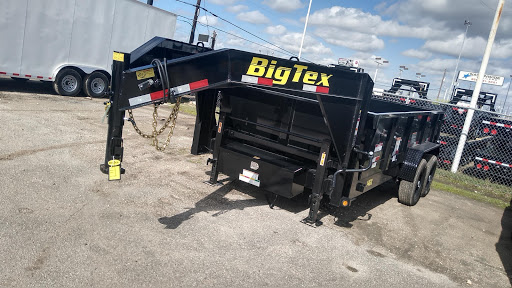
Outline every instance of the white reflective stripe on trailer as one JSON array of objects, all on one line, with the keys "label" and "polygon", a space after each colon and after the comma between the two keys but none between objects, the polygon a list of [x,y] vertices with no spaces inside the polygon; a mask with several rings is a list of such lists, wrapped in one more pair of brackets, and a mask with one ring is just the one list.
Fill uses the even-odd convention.
[{"label": "white reflective stripe on trailer", "polygon": [[52,77],[36,75],[28,74],[12,73],[0,71],[0,75],[8,76],[18,78],[30,79],[41,80],[53,80],[53,78]]},{"label": "white reflective stripe on trailer", "polygon": [[475,160],[477,160],[493,164],[500,165],[506,167],[512,168],[512,164],[509,164],[498,161],[491,160],[484,158],[479,157],[475,157]]},{"label": "white reflective stripe on trailer", "polygon": [[496,126],[507,128],[512,128],[512,125],[500,123],[489,121],[484,120],[483,123],[486,124]]}]

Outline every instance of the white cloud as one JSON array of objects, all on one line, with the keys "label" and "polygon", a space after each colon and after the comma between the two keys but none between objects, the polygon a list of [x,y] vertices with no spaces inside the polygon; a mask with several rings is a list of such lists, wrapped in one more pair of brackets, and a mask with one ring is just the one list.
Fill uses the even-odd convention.
[{"label": "white cloud", "polygon": [[[272,36],[271,42],[275,43],[278,46],[288,51],[298,54],[300,47],[302,37],[302,33],[287,33],[277,36]],[[306,35],[302,49],[302,53],[311,53],[320,55],[324,58],[329,55],[333,54],[331,49],[327,47],[321,42],[314,38],[310,36]]]},{"label": "white cloud", "polygon": [[400,53],[403,55],[409,57],[421,59],[425,60],[426,59],[430,58],[432,55],[432,53],[424,50],[409,49],[402,52]]},{"label": "white cloud", "polygon": [[337,29],[332,27],[330,28],[324,27],[326,28],[320,28],[315,30],[314,34],[327,42],[331,44],[346,47],[358,51],[372,51],[376,50],[383,49],[385,44],[383,40],[374,35]]},{"label": "white cloud", "polygon": [[277,25],[275,26],[268,26],[265,30],[266,33],[273,35],[277,35],[284,34],[286,31],[287,30],[285,26],[281,25]]},{"label": "white cloud", "polygon": [[304,5],[300,0],[264,0],[263,3],[271,8],[280,12],[290,12],[301,8],[305,6]]},{"label": "white cloud", "polygon": [[214,26],[218,24],[219,22],[218,18],[210,15],[203,15],[198,18],[198,22],[199,22],[206,25],[212,25]]},{"label": "white cloud", "polygon": [[263,24],[270,23],[270,19],[269,19],[263,14],[260,11],[256,10],[255,11],[245,12],[243,12],[237,15],[237,18],[242,21],[248,22],[254,24]]},{"label": "white cloud", "polygon": [[[444,54],[457,57],[459,54],[463,38],[462,34],[456,38],[441,40],[427,40],[424,45],[423,48],[433,52]],[[477,59],[483,57],[484,52],[487,44],[487,40],[481,37],[477,37],[473,38],[467,38],[463,48],[462,57],[471,58]],[[510,39],[502,39],[494,43],[491,55],[492,58],[497,58],[504,59],[512,56],[512,38]]]},{"label": "white cloud", "polygon": [[233,5],[235,6],[230,6],[226,8],[226,10],[232,13],[238,13],[249,9],[249,7],[245,5]]},{"label": "white cloud", "polygon": [[335,28],[341,31],[345,30],[374,35],[398,37],[427,38],[444,34],[445,30],[434,29],[430,26],[412,27],[414,26],[401,25],[398,21],[384,20],[379,16],[364,12],[362,10],[353,8],[347,8],[336,6],[330,8],[318,10],[310,16],[309,23],[318,27]]},{"label": "white cloud", "polygon": [[237,0],[208,0],[208,2],[218,5],[232,5],[239,1]]}]

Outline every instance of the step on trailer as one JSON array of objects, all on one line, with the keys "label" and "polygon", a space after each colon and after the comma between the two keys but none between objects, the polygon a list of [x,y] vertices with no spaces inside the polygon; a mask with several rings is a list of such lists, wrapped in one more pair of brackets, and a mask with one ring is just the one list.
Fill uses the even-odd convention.
[{"label": "step on trailer", "polygon": [[439,149],[438,138],[444,114],[440,111],[427,111],[420,108],[371,99],[373,83],[368,74],[307,63],[230,49],[213,50],[199,46],[161,38],[155,38],[131,53],[114,53],[112,89],[109,104],[109,122],[105,160],[100,169],[112,179],[119,179],[123,154],[122,132],[125,119],[125,111],[146,105],[178,101],[182,95],[195,93],[197,114],[191,154],[213,153],[208,162],[212,164],[209,182],[215,184],[220,173],[258,187],[273,194],[291,198],[305,192],[310,193],[310,209],[307,221],[314,224],[321,203],[345,208],[359,195],[390,180],[400,181],[398,200],[405,205],[415,205],[421,197],[428,193],[436,168]]}]

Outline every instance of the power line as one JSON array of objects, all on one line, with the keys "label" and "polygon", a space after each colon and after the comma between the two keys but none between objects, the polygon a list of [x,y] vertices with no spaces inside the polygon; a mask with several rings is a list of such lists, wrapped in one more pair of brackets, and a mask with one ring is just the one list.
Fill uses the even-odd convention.
[{"label": "power line", "polygon": [[[276,45],[266,40],[247,30],[233,23],[228,20],[221,17],[217,15],[202,7],[199,7],[199,8],[224,21],[247,33],[256,38],[279,49],[284,51],[290,55],[296,56],[296,54]],[[175,1],[183,3],[197,8],[197,5],[180,0],[175,0]],[[304,59],[305,60],[309,62],[311,62],[310,60]]]},{"label": "power line", "polygon": [[490,10],[493,11],[495,10],[493,9],[486,4],[483,0],[479,0],[481,4],[482,4]]},{"label": "power line", "polygon": [[[229,35],[240,39],[251,43],[265,48],[275,52],[283,53],[282,51],[275,49],[250,40],[238,35],[234,34],[219,28],[215,26],[211,26],[210,24],[210,27],[214,28],[224,33]],[[181,17],[192,21],[193,19],[185,16],[179,15],[176,16]],[[193,25],[189,22],[184,20],[178,19],[177,20],[188,23],[189,25]],[[198,22],[200,25],[205,26],[207,26],[206,25],[200,22]],[[313,62],[303,58],[305,60],[309,62],[313,63]],[[294,56],[296,55],[294,54],[288,54]]]}]

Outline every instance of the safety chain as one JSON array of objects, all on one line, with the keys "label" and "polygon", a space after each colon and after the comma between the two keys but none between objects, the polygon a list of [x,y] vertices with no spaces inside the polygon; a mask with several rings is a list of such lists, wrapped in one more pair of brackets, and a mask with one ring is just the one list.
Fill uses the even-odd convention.
[{"label": "safety chain", "polygon": [[[157,130],[158,107],[159,105],[155,104],[153,114],[153,122],[152,124],[153,130],[151,134],[147,134],[141,131],[138,127],[136,123],[131,109],[128,109],[129,118],[136,132],[141,136],[148,139],[152,139],[152,145],[159,151],[164,151],[169,144],[175,127],[180,105],[181,101],[181,97],[178,97],[174,106],[169,116],[161,128]],[[163,133],[169,126],[170,128],[169,133],[163,146],[159,146],[157,136]]]}]

